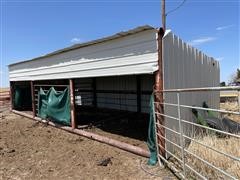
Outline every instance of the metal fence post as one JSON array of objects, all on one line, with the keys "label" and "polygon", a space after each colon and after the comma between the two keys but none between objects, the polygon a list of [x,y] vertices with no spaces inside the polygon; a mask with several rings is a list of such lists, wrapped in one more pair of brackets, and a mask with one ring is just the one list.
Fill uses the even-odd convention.
[{"label": "metal fence post", "polygon": [[163,165],[163,164],[160,157],[159,156],[159,147],[158,142],[157,127],[158,129],[156,118],[155,105],[155,101],[154,94],[153,94],[152,109],[153,113],[152,111],[154,120],[155,132],[155,138],[156,142],[157,156],[158,162],[161,168]]},{"label": "metal fence post", "polygon": [[186,172],[185,165],[184,150],[183,131],[181,117],[180,101],[180,92],[177,92],[177,102],[178,114],[179,124],[180,140],[181,149],[182,161],[182,166],[184,173],[184,178],[186,178]]}]

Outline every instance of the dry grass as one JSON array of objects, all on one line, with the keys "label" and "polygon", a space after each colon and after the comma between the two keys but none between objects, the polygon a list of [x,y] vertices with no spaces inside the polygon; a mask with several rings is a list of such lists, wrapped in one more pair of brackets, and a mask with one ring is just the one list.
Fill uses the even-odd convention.
[{"label": "dry grass", "polygon": [[[233,160],[226,156],[209,149],[208,149],[198,143],[192,142],[188,148],[188,150],[195,154],[214,165],[238,178],[240,178],[240,162],[238,161]],[[213,147],[218,150],[239,158],[240,156],[240,152],[239,148],[240,146],[240,142],[239,138],[233,138],[235,137],[227,138],[219,138],[215,136],[205,136],[205,137],[197,139],[200,142],[206,145]],[[201,161],[195,158],[190,155],[187,155],[187,161],[190,165],[191,163],[195,169],[202,174],[212,179],[222,179],[222,178],[226,179],[223,174],[205,164]]]},{"label": "dry grass", "polygon": [[[210,163],[215,166],[240,179],[240,162],[232,159],[226,156],[214,151],[207,148],[197,143],[192,141],[187,149],[191,152],[197,155]],[[240,158],[240,139],[232,137],[222,138],[217,137],[212,135],[196,138],[196,140],[203,144],[207,145],[213,148],[233,156],[239,158]],[[191,164],[194,169],[210,179],[227,179],[227,177],[213,168],[210,167],[201,161],[192,156],[188,154],[186,155],[187,159],[187,163]],[[237,102],[226,102],[220,104],[220,108],[226,110],[238,112],[239,111]],[[225,114],[224,116],[233,120],[240,123],[240,116],[238,115]]]},{"label": "dry grass", "polygon": [[10,91],[9,90],[9,88],[0,88],[0,92]]},{"label": "dry grass", "polygon": [[[224,155],[209,149],[198,143],[192,141],[186,149],[196,155],[207,161],[213,165],[230,174],[240,180],[240,162],[232,159]],[[196,140],[201,143],[209,146],[220,151],[233,156],[240,159],[240,139],[238,138],[230,137],[220,138],[214,135],[207,135],[202,134],[195,137],[195,141]],[[187,164],[194,168],[195,170],[203,175],[209,179],[230,179],[224,175],[220,172],[204,163],[200,160],[189,154],[185,154],[185,159]],[[220,108],[226,110],[238,112],[239,111],[237,102],[224,102],[226,103],[221,103]],[[234,115],[226,114],[223,116],[233,120],[240,123],[240,115]],[[178,167],[179,170],[182,169],[180,164],[174,160],[175,167]],[[198,177],[192,172],[187,171],[188,175],[194,177]],[[182,152],[178,151],[174,153],[181,159],[181,153]]]},{"label": "dry grass", "polygon": [[0,88],[0,105],[1,105],[4,103],[2,102],[10,99],[9,88]]},{"label": "dry grass", "polygon": [[[238,112],[239,111],[238,102],[224,102],[226,103],[221,103],[220,105],[220,109],[225,110]],[[226,114],[225,117],[227,117],[239,123],[240,123],[240,116],[238,115]]]}]

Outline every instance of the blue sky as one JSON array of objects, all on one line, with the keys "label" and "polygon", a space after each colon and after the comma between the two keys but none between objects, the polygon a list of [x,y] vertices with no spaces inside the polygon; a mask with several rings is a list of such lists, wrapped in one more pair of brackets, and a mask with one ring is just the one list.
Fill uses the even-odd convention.
[{"label": "blue sky", "polygon": [[[19,61],[33,58],[73,44],[91,40],[116,33],[123,30],[127,30],[138,26],[148,24],[157,27],[161,27],[160,5],[160,1],[150,0],[142,0],[135,1],[131,0],[103,1],[76,1],[65,1],[28,0],[21,1],[1,0],[1,68],[0,72],[1,80],[1,86],[8,86],[8,72],[7,65]],[[232,73],[240,66],[240,45],[239,27],[240,5],[239,0],[231,1],[233,0],[211,0],[187,0],[183,6],[176,11],[167,16],[167,28],[172,29],[174,33],[181,37],[183,40],[192,44],[209,55],[219,60],[221,67],[221,81],[227,81]],[[166,0],[166,5],[167,12],[179,5],[182,1]]]}]

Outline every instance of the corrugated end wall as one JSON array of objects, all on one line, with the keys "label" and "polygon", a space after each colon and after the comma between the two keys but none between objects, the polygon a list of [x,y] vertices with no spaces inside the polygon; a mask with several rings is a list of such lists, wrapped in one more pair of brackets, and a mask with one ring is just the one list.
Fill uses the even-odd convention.
[{"label": "corrugated end wall", "polygon": [[[200,51],[192,47],[184,42],[178,37],[171,32],[167,32],[163,39],[163,57],[164,89],[190,88],[207,87],[214,87],[219,86],[220,80],[220,70],[219,63],[212,58],[207,56]],[[180,103],[183,105],[188,105],[201,106],[204,101],[212,108],[219,108],[220,96],[220,92],[212,92],[186,92],[180,94]],[[186,108],[181,108],[181,118],[188,121],[195,122],[196,120],[191,110]],[[178,121],[170,118],[165,118],[166,126],[179,132],[179,126]],[[178,117],[177,107],[166,105],[164,105],[165,114],[175,117]],[[177,93],[165,93],[164,98],[166,103],[177,103]],[[184,123],[183,131],[187,135],[193,136],[196,135],[195,128],[191,125]],[[179,136],[173,133],[166,129],[166,137],[174,142],[179,142]],[[167,149],[172,151],[176,150],[167,142]]]}]

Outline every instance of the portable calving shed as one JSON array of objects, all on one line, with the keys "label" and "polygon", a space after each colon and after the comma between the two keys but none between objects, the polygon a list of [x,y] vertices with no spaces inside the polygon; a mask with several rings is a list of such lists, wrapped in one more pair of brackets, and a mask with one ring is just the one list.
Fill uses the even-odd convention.
[{"label": "portable calving shed", "polygon": [[[32,112],[33,118],[39,117],[48,119],[56,123],[61,123],[76,129],[81,122],[86,120],[85,116],[80,116],[86,112],[94,113],[90,108],[103,110],[110,109],[114,109],[120,112],[116,116],[121,116],[123,112],[133,112],[137,114],[149,112],[149,100],[155,86],[167,89],[178,88],[205,87],[219,86],[219,66],[218,62],[185,43],[170,31],[167,31],[163,34],[159,33],[159,30],[150,26],[142,26],[125,32],[121,32],[108,37],[84,43],[74,45],[51,53],[43,56],[9,65],[9,75],[11,88],[12,106],[13,112],[26,111]],[[184,99],[185,104],[198,105],[205,100],[213,107],[218,106],[219,98],[217,94],[211,94],[203,93]],[[191,112],[185,111],[184,116],[191,118]],[[171,108],[164,107],[165,111],[175,113]],[[172,97],[165,95],[165,101],[171,101]],[[167,121],[168,126],[174,126],[174,123]],[[137,127],[138,121],[134,121],[136,125],[133,129]],[[109,145],[115,143],[108,140]],[[51,103],[48,99],[52,99]]]}]

